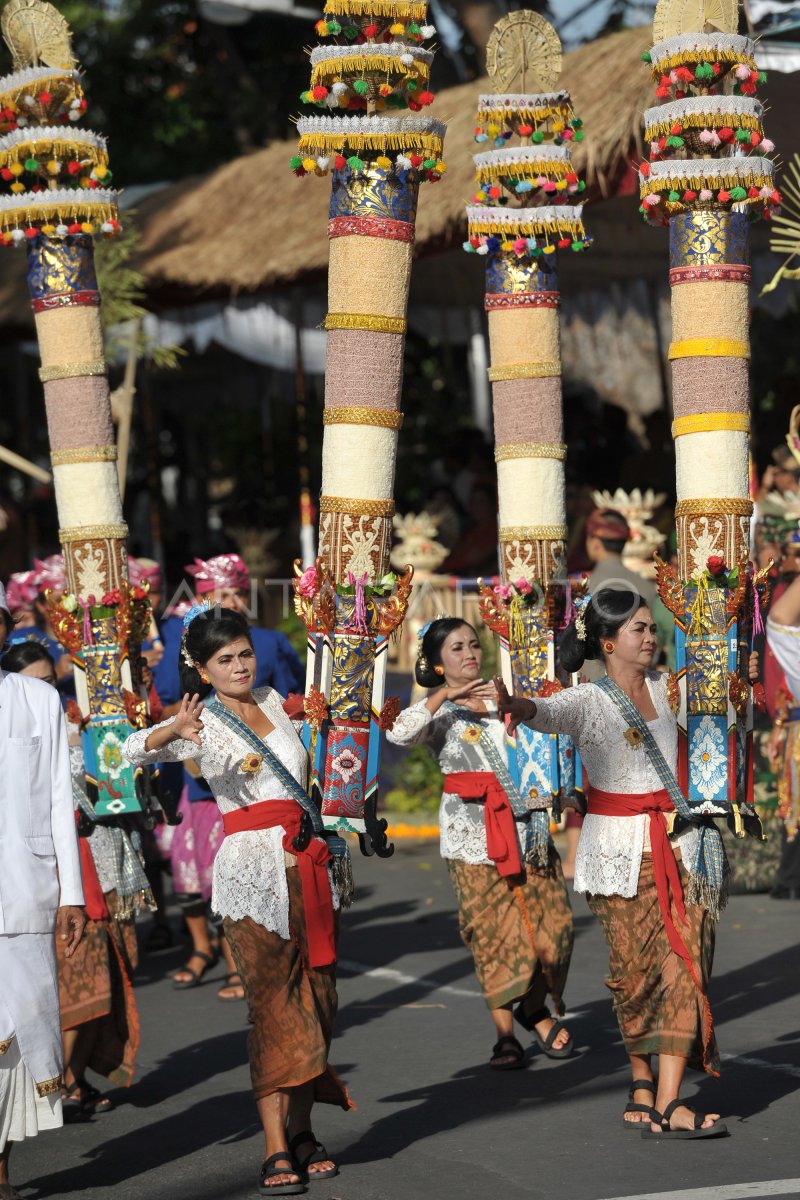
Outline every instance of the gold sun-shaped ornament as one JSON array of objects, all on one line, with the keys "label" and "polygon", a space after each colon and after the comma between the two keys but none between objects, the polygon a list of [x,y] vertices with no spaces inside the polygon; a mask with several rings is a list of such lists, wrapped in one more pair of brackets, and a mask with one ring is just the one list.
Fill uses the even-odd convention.
[{"label": "gold sun-shaped ornament", "polygon": [[720,32],[733,35],[738,32],[739,9],[738,0],[659,0],[653,19],[653,38],[655,43],[683,34]]},{"label": "gold sun-shaped ornament", "polygon": [[497,93],[539,93],[551,91],[560,77],[562,66],[562,49],[560,40],[553,26],[539,14],[528,10],[520,10],[508,14],[495,25],[489,38],[486,54],[487,71]]}]

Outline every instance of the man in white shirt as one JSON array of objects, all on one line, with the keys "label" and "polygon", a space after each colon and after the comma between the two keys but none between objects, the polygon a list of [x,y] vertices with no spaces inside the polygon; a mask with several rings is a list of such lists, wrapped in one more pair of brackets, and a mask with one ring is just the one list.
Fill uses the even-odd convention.
[{"label": "man in white shirt", "polygon": [[[19,1194],[9,1183],[8,1162],[12,1143],[62,1125],[60,1086],[63,1065],[54,934],[63,940],[69,957],[80,942],[85,922],[78,843],[76,833],[66,725],[56,690],[41,680],[0,671],[0,1200],[19,1200]],[[4,589],[0,583],[0,645],[5,644],[13,628]]]}]

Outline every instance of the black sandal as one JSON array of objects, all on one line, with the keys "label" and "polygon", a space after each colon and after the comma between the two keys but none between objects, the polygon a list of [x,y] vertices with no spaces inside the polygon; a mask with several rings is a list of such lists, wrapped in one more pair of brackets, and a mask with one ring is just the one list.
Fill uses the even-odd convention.
[{"label": "black sandal", "polygon": [[224,982],[219,989],[217,995],[219,1000],[226,1002],[241,1002],[245,997],[243,996],[226,996],[222,995],[223,991],[229,988],[241,988],[244,993],[244,988],[241,977],[240,972],[235,972],[226,974]]},{"label": "black sandal", "polygon": [[190,955],[189,962],[193,958],[200,958],[205,964],[199,972],[187,964],[175,973],[186,972],[192,977],[188,980],[179,980],[173,979],[173,989],[178,990],[186,990],[197,987],[207,972],[215,965],[218,960],[215,956],[196,950]]},{"label": "black sandal", "polygon": [[529,1031],[541,1051],[548,1057],[552,1059],[563,1059],[571,1056],[574,1048],[574,1042],[572,1036],[568,1034],[568,1040],[560,1047],[554,1050],[553,1045],[560,1031],[567,1030],[561,1021],[556,1020],[546,1038],[537,1031],[535,1026],[542,1021],[553,1018],[548,1008],[544,1007],[528,1016],[523,1012],[521,1003],[515,1012],[515,1017],[521,1025]]},{"label": "black sandal", "polygon": [[[265,1160],[262,1165],[259,1181],[259,1188],[262,1195],[291,1195],[304,1194],[307,1189],[305,1184],[300,1180],[300,1173],[290,1153],[286,1152],[277,1152]],[[298,1175],[298,1182],[270,1185],[267,1180],[286,1174]],[[289,1168],[277,1166],[278,1162],[289,1163]]]},{"label": "black sandal", "polygon": [[[502,1071],[514,1070],[523,1067],[524,1050],[520,1042],[512,1035],[507,1035],[500,1038],[492,1049],[492,1057],[489,1063],[491,1069]],[[513,1061],[509,1063],[496,1062],[497,1059],[510,1057],[513,1056]]]},{"label": "black sandal", "polygon": [[650,1138],[658,1140],[694,1140],[704,1138],[727,1136],[727,1127],[719,1122],[708,1128],[702,1128],[705,1117],[692,1111],[694,1119],[694,1128],[687,1130],[683,1129],[673,1130],[670,1126],[670,1119],[678,1107],[689,1107],[679,1098],[670,1102],[666,1107],[663,1114],[654,1108],[650,1109],[650,1116],[652,1123],[660,1125],[660,1131],[654,1132],[650,1129],[642,1130],[641,1134],[642,1138]]},{"label": "black sandal", "polygon": [[[633,1102],[635,1091],[644,1090],[651,1092],[655,1101],[657,1088],[653,1080],[642,1079],[633,1081],[628,1093],[629,1102],[625,1108],[624,1113],[642,1113],[650,1116],[653,1110],[652,1106]],[[623,1123],[626,1128],[641,1131],[646,1122],[636,1121],[627,1121],[623,1116]]]},{"label": "black sandal", "polygon": [[110,1111],[114,1108],[113,1101],[83,1079],[77,1079],[74,1084],[65,1087],[62,1092],[62,1111],[71,1114],[73,1118],[78,1117],[85,1117]]},{"label": "black sandal", "polygon": [[[311,1131],[303,1131],[289,1141],[289,1148],[298,1165],[301,1176],[308,1182],[331,1178],[339,1175],[339,1168],[335,1165],[325,1171],[309,1172],[309,1166],[326,1161],[332,1161],[323,1144],[319,1142]],[[314,1148],[307,1156],[301,1157],[296,1148],[304,1143],[310,1143]]]}]

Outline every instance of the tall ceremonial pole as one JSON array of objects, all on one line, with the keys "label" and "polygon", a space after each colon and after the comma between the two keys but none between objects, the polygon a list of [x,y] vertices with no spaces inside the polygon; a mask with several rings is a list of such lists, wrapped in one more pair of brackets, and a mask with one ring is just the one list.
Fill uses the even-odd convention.
[{"label": "tall ceremonial pole", "polygon": [[747,663],[754,629],[759,629],[763,573],[754,573],[749,564],[749,526],[753,507],[749,495],[749,228],[759,218],[770,219],[781,201],[773,182],[772,144],[763,136],[761,103],[754,96],[761,81],[751,39],[738,35],[737,0],[687,6],[682,0],[660,0],[654,19],[655,46],[643,57],[650,64],[662,103],[644,114],[650,158],[640,166],[641,211],[648,221],[669,226],[672,336],[669,352],[672,374],[677,500],[678,575],[659,562],[659,590],[676,621],[677,675],[670,688],[679,726],[678,780],[691,805],[703,814],[732,814],[738,833],[752,810],[752,692]]},{"label": "tall ceremonial pole", "polygon": [[87,108],[67,23],[53,6],[40,0],[10,0],[2,14],[2,34],[13,56],[13,73],[0,81],[0,179],[5,190],[0,197],[0,243],[25,248],[28,262],[28,283],[38,339],[59,524],[68,585],[65,596],[49,595],[55,631],[73,657],[89,787],[99,815],[140,810],[134,775],[120,750],[133,722],[144,721],[144,702],[136,690],[131,661],[138,663],[138,645],[150,615],[145,592],[128,588],[126,537],[118,479],[110,399],[93,254],[93,235],[114,236],[119,230],[116,193],[111,188],[105,139],[76,125]]},{"label": "tall ceremonial pole", "polygon": [[426,4],[417,0],[328,0],[316,30],[327,42],[311,51],[312,83],[301,99],[323,113],[298,120],[299,152],[289,164],[298,175],[330,176],[328,330],[318,564],[304,572],[297,568],[296,604],[310,634],[305,738],[312,755],[312,786],[328,829],[358,832],[364,853],[388,854],[384,823],[376,818],[380,732],[391,720],[397,704],[383,702],[388,637],[404,618],[411,585],[411,569],[398,580],[388,572],[397,438],[402,424],[401,401],[409,280],[420,182],[438,180],[445,169],[441,159],[445,124],[425,116],[393,115],[408,110],[417,115],[435,99],[427,86],[433,52],[420,45],[436,31],[426,23]]},{"label": "tall ceremonial pole", "polygon": [[[475,141],[490,148],[476,155],[478,190],[468,211],[469,235],[464,250],[486,257],[486,310],[488,315],[498,488],[501,584],[482,586],[482,614],[500,639],[502,674],[509,689],[532,698],[557,692],[556,639],[567,605],[565,549],[566,525],[562,396],[557,250],[582,252],[588,244],[577,199],[584,189],[571,164],[571,144],[584,136],[567,92],[554,90],[561,72],[562,50],[556,31],[541,15],[523,9],[504,18],[494,27],[487,49],[487,69],[498,92],[480,97]],[[574,791],[576,764],[571,741],[520,728],[509,742],[509,766],[527,806],[542,813],[538,840],[541,862],[547,862],[547,808],[559,808],[561,797]]]}]

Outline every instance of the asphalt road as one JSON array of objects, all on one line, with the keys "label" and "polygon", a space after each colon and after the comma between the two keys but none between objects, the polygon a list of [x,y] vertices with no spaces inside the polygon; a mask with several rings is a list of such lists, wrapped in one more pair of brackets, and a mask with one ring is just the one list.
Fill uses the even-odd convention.
[{"label": "asphalt road", "polygon": [[[341,951],[340,1016],[331,1060],[347,1079],[358,1112],[318,1109],[317,1132],[341,1164],[341,1177],[311,1186],[313,1200],[657,1200],[736,1200],[740,1197],[800,1196],[800,902],[778,902],[762,897],[734,897],[720,925],[712,1002],[724,1064],[720,1081],[695,1077],[686,1092],[700,1107],[724,1113],[733,1136],[708,1142],[651,1144],[621,1127],[627,1082],[624,1053],[603,981],[606,959],[602,937],[581,896],[575,899],[577,941],[567,997],[579,1054],[560,1064],[533,1053],[527,1070],[503,1074],[487,1070],[493,1031],[466,954],[458,938],[452,892],[435,842],[401,847],[390,861],[356,860],[358,903],[345,919]],[[137,1080],[128,1092],[115,1092],[115,1111],[15,1147],[11,1172],[23,1196],[134,1200],[234,1200],[254,1195],[263,1146],[249,1087],[243,1005],[217,1001],[221,967],[197,990],[175,993],[167,975],[182,962],[182,949],[144,958],[137,989],[143,1024]]]}]

